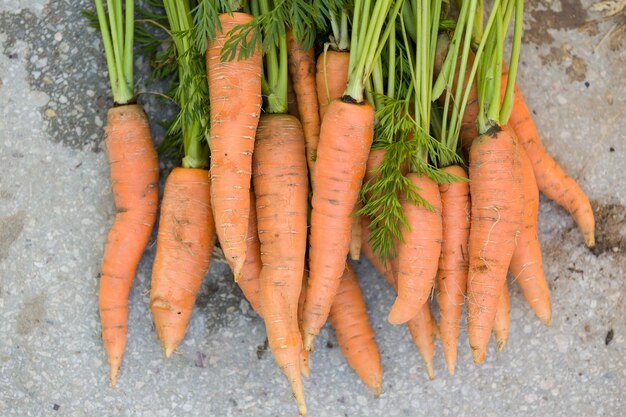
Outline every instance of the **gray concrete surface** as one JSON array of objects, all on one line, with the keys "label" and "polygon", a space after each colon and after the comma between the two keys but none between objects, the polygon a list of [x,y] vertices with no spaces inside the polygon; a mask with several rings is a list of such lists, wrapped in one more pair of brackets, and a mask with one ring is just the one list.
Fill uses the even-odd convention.
[{"label": "gray concrete surface", "polygon": [[[101,343],[96,296],[100,260],[105,236],[114,214],[102,138],[102,126],[110,99],[99,36],[85,26],[78,10],[91,4],[86,1],[0,0],[0,416],[288,416],[296,413],[287,385],[264,346],[263,322],[251,312],[224,265],[215,263],[205,282],[184,343],[170,361],[163,357],[151,323],[148,306],[149,276],[155,245],[151,244],[142,261],[131,298],[130,331],[118,390],[109,389],[105,357]],[[394,297],[365,261],[357,265],[383,358],[385,394],[374,400],[345,363],[329,329],[322,331],[312,362],[313,377],[305,383],[310,416],[626,416],[626,273],[626,179],[622,176],[626,160],[624,134],[626,130],[624,14],[608,19],[589,11],[589,0],[529,1],[519,82],[548,148],[589,194],[597,214],[599,247],[594,253],[586,249],[569,215],[542,197],[540,212],[540,234],[546,271],[554,299],[554,325],[543,328],[526,306],[518,289],[512,284],[511,336],[506,352],[497,355],[492,348],[484,366],[473,366],[463,330],[457,376],[447,376],[439,344],[435,363],[436,379],[430,383],[405,327],[391,327],[384,319]],[[147,111],[156,121],[159,104],[148,100]],[[138,75],[147,65],[139,59]]]}]

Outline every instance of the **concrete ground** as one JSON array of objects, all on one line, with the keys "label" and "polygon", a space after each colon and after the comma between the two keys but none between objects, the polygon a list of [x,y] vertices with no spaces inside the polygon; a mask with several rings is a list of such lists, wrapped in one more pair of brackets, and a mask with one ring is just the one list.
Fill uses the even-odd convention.
[{"label": "concrete ground", "polygon": [[[102,129],[110,99],[99,34],[85,26],[79,10],[91,5],[89,1],[0,0],[0,297],[0,416],[283,416],[296,415],[287,384],[264,346],[264,327],[234,284],[224,264],[215,263],[203,286],[185,341],[171,360],[164,359],[147,309],[150,273],[155,250],[152,242],[141,263],[131,298],[129,338],[117,390],[109,388],[107,364],[101,343],[96,294],[103,243],[114,214],[106,158],[102,150]],[[394,295],[364,260],[357,265],[383,359],[385,394],[374,400],[346,364],[329,329],[322,331],[312,361],[313,376],[305,384],[310,416],[622,416],[626,414],[626,255],[626,180],[622,170],[626,163],[626,61],[623,14],[608,18],[590,10],[590,0],[529,0],[519,82],[549,151],[588,193],[597,215],[598,249],[586,250],[571,218],[559,207],[542,197],[539,218],[545,268],[553,297],[554,325],[544,328],[527,307],[517,287],[512,283],[511,335],[505,352],[497,355],[492,347],[484,366],[473,366],[465,330],[461,335],[459,363],[456,376],[447,376],[439,344],[435,363],[436,379],[430,382],[405,326],[392,327],[384,321]],[[157,121],[161,104],[147,99],[147,113]],[[138,59],[138,77],[145,77],[146,63]]]}]

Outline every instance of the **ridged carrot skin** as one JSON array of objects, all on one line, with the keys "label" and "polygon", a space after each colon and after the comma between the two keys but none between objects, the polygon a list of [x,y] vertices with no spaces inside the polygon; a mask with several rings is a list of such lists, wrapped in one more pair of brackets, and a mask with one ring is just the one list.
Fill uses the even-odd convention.
[{"label": "ridged carrot skin", "polygon": [[349,52],[341,52],[329,50],[319,55],[317,62],[316,82],[317,86],[317,94],[319,107],[320,121],[323,119],[329,106],[332,101],[340,98],[346,89],[348,76],[348,67],[350,55]]},{"label": "ridged carrot skin", "polygon": [[149,123],[141,105],[125,105],[112,108],[108,111],[105,141],[116,211],[115,219],[107,237],[102,263],[99,292],[99,308],[102,330],[102,337],[110,369],[110,383],[115,388],[117,375],[121,364],[126,341],[128,314],[128,298],[136,272],[137,266],[148,242],[156,219],[158,202],[158,184],[159,170],[157,156],[152,140]]},{"label": "ridged carrot skin", "polygon": [[496,351],[500,352],[504,351],[508,340],[510,325],[510,297],[507,284],[505,281],[498,303],[496,313],[494,318],[493,331],[496,342]]},{"label": "ridged carrot skin", "polygon": [[288,67],[296,97],[298,110],[304,133],[305,141],[307,162],[310,175],[312,179],[314,170],[320,131],[320,117],[318,101],[318,96],[316,84],[316,61],[314,48],[304,50],[300,44],[295,40],[291,31],[287,31],[287,37]]},{"label": "ridged carrot skin", "polygon": [[356,104],[335,100],[331,104],[322,122],[318,151],[312,200],[310,251],[310,276],[304,310],[304,344],[306,350],[312,351],[314,338],[326,321],[344,269],[351,239],[352,213],[358,198],[366,168],[366,163],[373,138],[374,110],[368,103]]},{"label": "ridged carrot skin", "polygon": [[531,163],[523,148],[519,151],[523,176],[524,198],[524,209],[522,230],[514,253],[509,268],[514,280],[520,287],[526,300],[535,313],[544,324],[550,326],[552,319],[550,293],[542,265],[542,255],[538,237],[537,220],[539,201],[539,195]]},{"label": "ridged carrot skin", "polygon": [[170,357],[172,353],[184,338],[202,280],[209,271],[213,248],[215,244],[215,227],[211,207],[211,186],[209,172],[203,169],[175,168],[167,178],[161,209],[157,241],[157,249],[153,267],[150,297],[150,306],[156,330],[166,357]]},{"label": "ridged carrot skin", "polygon": [[257,230],[256,199],[253,190],[250,190],[250,202],[251,202],[248,220],[248,230],[246,240],[247,245],[246,258],[241,274],[240,278],[237,282],[245,297],[259,316],[263,317],[260,307],[260,275],[262,267],[260,248],[260,244]]},{"label": "ridged carrot skin", "polygon": [[[458,181],[453,183],[439,185],[442,207],[442,247],[436,281],[436,296],[440,311],[440,328],[443,353],[450,375],[454,375],[457,356],[458,338],[463,306],[466,292],[469,260],[468,246],[470,227],[470,218],[471,206],[468,181]],[[441,169],[447,173],[467,180],[467,175],[464,169],[459,166],[454,165]]]},{"label": "ridged carrot skin", "polygon": [[219,15],[222,30],[209,45],[206,56],[211,112],[211,161],[212,201],[217,233],[226,259],[233,271],[235,280],[238,280],[246,257],[246,239],[250,203],[249,196],[252,158],[256,132],[262,105],[261,90],[262,54],[258,51],[248,58],[223,62],[220,57],[223,46],[228,39],[228,33],[239,24],[244,24],[252,20],[252,16],[242,13]]},{"label": "ridged carrot skin", "polygon": [[282,114],[269,114],[262,117],[259,126],[253,160],[253,178],[256,201],[258,236],[260,241],[262,266],[260,278],[260,306],[265,323],[270,348],[276,362],[289,381],[301,415],[307,414],[301,375],[302,339],[298,323],[298,301],[300,297],[304,268],[307,234],[308,180],[303,131],[299,121],[295,117]]},{"label": "ridged carrot skin", "polygon": [[402,206],[404,214],[411,228],[402,230],[402,240],[398,246],[398,272],[397,276],[398,290],[398,296],[392,307],[387,320],[393,324],[401,324],[406,322],[417,315],[423,304],[427,302],[434,284],[441,252],[442,237],[441,199],[438,184],[426,176],[422,176],[410,172],[407,177],[419,190],[420,196],[429,203],[434,211],[424,207],[418,206],[403,198]]},{"label": "ridged carrot skin", "polygon": [[372,327],[369,320],[364,299],[354,270],[348,262],[328,318],[335,331],[336,338],[344,356],[361,380],[371,389],[375,396],[379,396],[382,392],[382,368],[380,355]]},{"label": "ridged carrot skin", "polygon": [[508,132],[501,130],[496,126],[473,141],[470,151],[470,168],[471,222],[469,242],[469,266],[467,292],[468,296],[468,305],[467,309],[469,341],[475,363],[483,363],[493,324],[499,299],[505,281],[508,268],[521,232],[524,201],[521,166],[518,143]]}]

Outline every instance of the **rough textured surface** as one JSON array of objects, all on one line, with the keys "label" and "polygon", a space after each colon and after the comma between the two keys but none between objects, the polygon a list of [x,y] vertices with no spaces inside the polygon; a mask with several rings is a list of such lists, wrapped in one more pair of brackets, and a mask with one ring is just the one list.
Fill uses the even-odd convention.
[{"label": "rough textured surface", "polygon": [[[131,301],[128,344],[117,391],[109,388],[97,312],[96,291],[104,239],[114,213],[104,152],[100,152],[105,111],[110,101],[102,49],[96,32],[86,28],[78,10],[92,4],[88,1],[0,0],[0,269],[0,416],[273,416],[296,415],[289,388],[266,349],[263,322],[253,314],[223,264],[215,264],[205,282],[185,341],[171,360],[164,359],[150,320],[147,295],[154,248],[151,244],[140,267]],[[622,416],[626,407],[626,304],[626,183],[622,169],[626,164],[626,87],[626,53],[624,47],[624,14],[600,22],[602,15],[589,11],[590,2],[577,0],[529,1],[519,81],[548,149],[589,194],[598,218],[598,250],[586,250],[570,216],[554,204],[542,198],[539,216],[545,266],[554,301],[554,325],[545,329],[525,305],[517,286],[512,286],[511,334],[506,352],[497,355],[491,346],[486,363],[479,367],[472,365],[466,332],[462,330],[457,375],[447,376],[439,344],[435,361],[436,379],[430,383],[405,327],[391,327],[384,320],[395,296],[364,260],[357,266],[383,358],[385,394],[374,400],[347,366],[328,327],[321,334],[311,360],[313,377],[305,383],[310,416],[449,416]],[[147,114],[157,117],[158,102],[148,102]],[[139,59],[137,74],[145,74],[146,65]]]}]

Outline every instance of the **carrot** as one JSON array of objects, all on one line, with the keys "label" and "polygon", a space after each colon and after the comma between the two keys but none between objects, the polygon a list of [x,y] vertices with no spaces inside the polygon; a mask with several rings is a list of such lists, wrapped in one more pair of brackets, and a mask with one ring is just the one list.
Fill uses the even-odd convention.
[{"label": "carrot", "polygon": [[523,177],[524,199],[523,227],[509,267],[512,275],[520,287],[527,301],[535,313],[545,325],[550,325],[552,320],[550,294],[542,265],[542,256],[537,233],[537,219],[539,200],[538,191],[531,163],[523,148],[519,148],[519,152]]},{"label": "carrot", "polygon": [[[457,348],[459,331],[463,305],[466,291],[468,270],[468,244],[470,225],[470,211],[469,182],[459,181],[449,184],[441,184],[439,188],[441,197],[442,213],[442,246],[436,281],[436,296],[440,311],[440,327],[443,353],[450,375],[454,375],[457,356]],[[459,166],[453,165],[442,169],[445,172],[463,178],[467,178],[465,170]]]},{"label": "carrot", "polygon": [[470,150],[470,166],[471,222],[469,242],[469,270],[467,290],[468,294],[468,335],[474,361],[481,364],[484,360],[498,302],[521,227],[524,202],[523,198],[522,175],[518,144],[508,132],[501,130],[496,126],[474,140]]},{"label": "carrot", "polygon": [[333,303],[329,317],[330,322],[335,331],[337,341],[345,358],[360,378],[373,392],[377,398],[382,392],[382,369],[380,355],[374,336],[374,332],[369,320],[364,299],[355,273],[352,267],[347,263],[341,282],[340,287]]},{"label": "carrot", "polygon": [[353,211],[353,214],[351,230],[351,239],[349,248],[350,258],[355,261],[357,261],[360,259],[360,255],[362,243],[362,230],[361,223],[362,221],[361,216],[355,214],[362,208],[362,204],[358,201]]},{"label": "carrot", "polygon": [[[298,302],[298,323],[301,335],[303,335],[303,315],[304,305],[306,297],[306,288],[308,284],[308,272],[305,268],[302,279],[302,286],[300,296]],[[303,349],[302,352],[302,358],[300,368],[302,375],[306,377],[310,377],[309,356],[309,352]]]},{"label": "carrot", "polygon": [[293,88],[296,96],[297,106],[304,133],[308,168],[311,178],[313,177],[320,129],[320,116],[318,102],[318,96],[316,84],[316,63],[314,49],[304,50],[301,44],[296,41],[291,31],[287,31],[287,37],[289,72],[293,84]]},{"label": "carrot", "polygon": [[139,262],[150,237],[156,218],[158,199],[158,180],[159,170],[157,156],[152,140],[149,123],[141,105],[125,105],[112,108],[108,111],[105,138],[106,147],[116,211],[115,219],[108,234],[103,256],[99,292],[99,307],[102,329],[102,337],[110,369],[111,386],[116,387],[116,379],[121,363],[126,341],[128,313],[128,298]]},{"label": "carrot", "polygon": [[261,85],[262,55],[258,52],[245,59],[223,62],[219,57],[225,42],[229,39],[229,32],[239,24],[244,24],[252,20],[252,16],[242,13],[232,13],[219,15],[221,31],[217,33],[215,40],[210,42],[206,55],[206,60],[211,109],[211,198],[218,235],[227,261],[233,271],[235,280],[239,280],[246,256],[246,237],[250,204],[249,195],[251,168],[256,129],[259,121],[261,102]]},{"label": "carrot", "polygon": [[501,295],[500,295],[494,319],[493,330],[496,342],[496,351],[500,352],[504,351],[508,340],[510,324],[510,298],[507,284],[505,281],[503,288]]},{"label": "carrot", "polygon": [[247,245],[246,254],[246,259],[241,273],[241,277],[237,283],[242,291],[245,297],[259,316],[263,317],[260,307],[260,276],[262,265],[259,240],[257,230],[256,199],[253,190],[250,190],[250,208],[248,220],[248,228],[246,240]]},{"label": "carrot", "polygon": [[203,169],[175,168],[167,178],[161,209],[157,242],[157,251],[153,267],[150,297],[150,305],[157,333],[163,347],[166,357],[170,357],[184,337],[197,295],[204,277],[208,272],[215,240],[215,226],[211,210],[209,171]]},{"label": "carrot", "polygon": [[352,215],[365,172],[367,159],[373,136],[374,110],[368,103],[356,104],[336,100],[331,103],[322,121],[314,181],[315,186],[312,199],[310,250],[310,277],[304,311],[304,349],[311,351],[313,347],[313,340],[327,319],[333,299],[338,289],[341,277],[343,273],[351,239]]},{"label": "carrot", "polygon": [[288,82],[287,99],[288,109],[287,114],[291,115],[299,119],[300,119],[300,115],[297,103],[297,98],[291,77],[289,77]]},{"label": "carrot", "polygon": [[319,107],[319,119],[323,120],[329,106],[332,101],[341,97],[346,88],[348,76],[348,67],[350,56],[349,52],[329,50],[319,55],[317,62],[316,82],[317,96]]},{"label": "carrot", "polygon": [[407,176],[420,191],[420,195],[432,206],[433,211],[421,206],[417,206],[412,202],[403,200],[403,210],[411,230],[403,229],[402,234],[403,238],[398,247],[398,295],[388,316],[388,321],[393,324],[400,324],[406,322],[418,314],[423,304],[427,302],[434,283],[441,251],[442,233],[441,200],[438,185],[428,177],[409,172]]},{"label": "carrot", "polygon": [[308,184],[303,132],[299,121],[292,116],[281,114],[269,114],[262,117],[259,126],[253,159],[253,179],[256,196],[257,223],[261,249],[262,268],[260,278],[260,304],[264,319],[270,348],[277,363],[290,382],[301,415],[307,414],[301,377],[302,339],[298,324],[298,302],[301,292],[307,234]]}]

